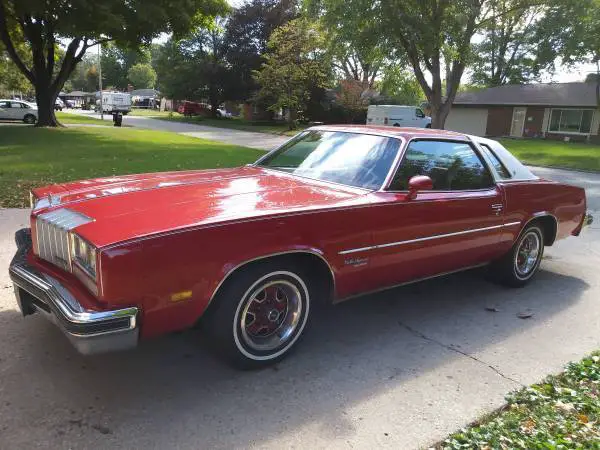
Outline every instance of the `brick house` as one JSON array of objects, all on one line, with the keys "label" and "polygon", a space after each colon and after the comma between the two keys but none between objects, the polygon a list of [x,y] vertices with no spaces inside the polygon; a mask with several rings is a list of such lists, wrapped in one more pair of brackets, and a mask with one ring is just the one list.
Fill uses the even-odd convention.
[{"label": "brick house", "polygon": [[444,128],[482,136],[536,137],[561,140],[567,137],[575,141],[600,141],[600,113],[596,101],[596,83],[546,83],[544,84],[508,85],[457,94]]}]

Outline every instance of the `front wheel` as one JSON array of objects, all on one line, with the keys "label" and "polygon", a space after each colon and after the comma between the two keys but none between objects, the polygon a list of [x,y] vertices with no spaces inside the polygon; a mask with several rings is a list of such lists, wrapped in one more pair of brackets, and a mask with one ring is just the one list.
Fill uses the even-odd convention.
[{"label": "front wheel", "polygon": [[205,319],[206,329],[220,354],[237,367],[244,369],[253,369],[273,364],[288,355],[303,333],[309,319],[311,297],[308,276],[301,269],[291,265],[279,266],[270,263],[266,263],[244,269],[230,277],[214,299],[214,306]]},{"label": "front wheel", "polygon": [[508,253],[491,267],[492,272],[502,283],[512,287],[522,287],[530,281],[538,270],[542,259],[544,248],[544,237],[542,229],[536,224],[526,227]]},{"label": "front wheel", "polygon": [[28,114],[24,116],[23,121],[27,124],[33,124],[36,122],[36,118],[35,116],[31,114]]}]

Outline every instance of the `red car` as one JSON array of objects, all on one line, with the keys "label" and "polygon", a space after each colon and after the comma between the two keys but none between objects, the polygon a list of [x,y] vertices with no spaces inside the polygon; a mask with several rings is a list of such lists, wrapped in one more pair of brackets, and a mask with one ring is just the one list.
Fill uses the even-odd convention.
[{"label": "red car", "polygon": [[183,103],[179,105],[177,112],[186,116],[201,115],[209,115],[210,111],[210,107],[204,104],[195,102],[188,101],[184,101]]},{"label": "red car", "polygon": [[444,131],[382,127],[323,126],[310,128],[252,164],[241,168],[121,176],[48,186],[32,191],[31,228],[16,232],[18,251],[9,269],[23,315],[39,312],[54,320],[81,353],[94,353],[135,347],[140,340],[191,327],[200,321],[219,354],[242,367],[258,367],[278,360],[290,352],[304,332],[317,303],[338,302],[354,296],[473,267],[489,265],[492,274],[511,287],[528,284],[539,267],[544,248],[559,239],[578,235],[592,217],[587,215],[584,189],[537,178],[496,141]]}]

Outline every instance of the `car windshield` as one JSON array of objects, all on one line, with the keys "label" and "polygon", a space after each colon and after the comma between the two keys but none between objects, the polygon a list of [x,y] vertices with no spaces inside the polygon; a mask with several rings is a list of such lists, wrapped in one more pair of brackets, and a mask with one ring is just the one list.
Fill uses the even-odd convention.
[{"label": "car windshield", "polygon": [[317,130],[310,130],[299,135],[274,152],[258,161],[257,166],[280,170],[299,176],[347,185],[372,190],[378,189],[382,186],[399,149],[399,140],[382,136],[358,133]]}]

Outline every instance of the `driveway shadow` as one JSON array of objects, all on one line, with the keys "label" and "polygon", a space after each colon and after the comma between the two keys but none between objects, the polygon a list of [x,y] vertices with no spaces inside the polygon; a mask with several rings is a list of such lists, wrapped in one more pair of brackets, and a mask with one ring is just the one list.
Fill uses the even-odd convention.
[{"label": "driveway shadow", "polygon": [[[88,357],[79,356],[56,328],[40,317],[21,318],[15,310],[0,313],[3,342],[0,348],[0,370],[2,381],[0,392],[0,443],[3,435],[14,448],[44,443],[77,448],[119,447],[128,448],[231,448],[265,444],[284,432],[291,432],[307,424],[318,424],[319,432],[332,437],[352,435],[354,424],[345,417],[347,409],[363,400],[420,377],[438,366],[465,357],[452,349],[471,354],[540,325],[576,302],[589,286],[581,279],[541,270],[534,282],[524,289],[506,289],[482,280],[477,270],[356,299],[324,310],[313,320],[307,336],[293,355],[275,367],[255,372],[237,372],[212,358],[199,332],[194,330],[143,343],[136,351]],[[520,321],[515,313],[526,307],[535,312],[534,318]],[[496,306],[500,312],[486,311],[486,306]]]}]

